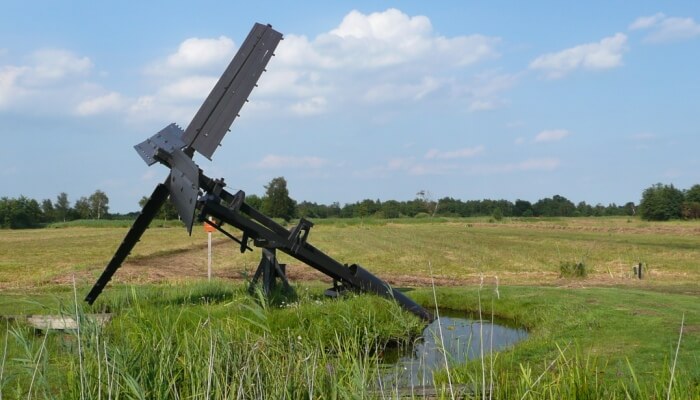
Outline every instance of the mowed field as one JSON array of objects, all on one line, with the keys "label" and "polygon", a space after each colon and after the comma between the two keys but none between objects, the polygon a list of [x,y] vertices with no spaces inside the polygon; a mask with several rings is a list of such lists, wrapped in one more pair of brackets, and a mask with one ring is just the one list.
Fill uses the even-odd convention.
[{"label": "mowed field", "polygon": [[[320,295],[328,280],[321,274],[284,255],[280,257],[300,295],[292,304],[259,302],[245,291],[245,281],[259,264],[259,250],[241,254],[237,245],[215,232],[213,260],[214,283],[206,283],[207,242],[203,228],[196,227],[191,237],[179,226],[150,228],[94,307],[83,307],[81,299],[102,271],[126,233],[127,227],[70,227],[0,232],[0,317],[37,313],[113,311],[113,323],[76,340],[86,347],[67,346],[63,338],[37,335],[10,321],[0,336],[7,349],[0,354],[0,390],[10,398],[54,397],[71,398],[117,397],[134,398],[229,398],[239,396],[246,398],[398,398],[400,391],[377,391],[381,350],[386,344],[412,340],[423,324],[388,301],[365,295],[334,301]],[[461,364],[435,375],[439,396],[450,399],[452,386],[498,398],[667,398],[699,398],[700,389],[700,222],[680,221],[653,223],[631,218],[491,219],[322,220],[312,229],[308,242],[344,263],[359,263],[428,308],[440,307],[502,317],[529,330],[529,338],[508,351],[492,357],[486,350],[486,361]],[[560,276],[561,263],[584,263],[586,277]],[[645,266],[643,279],[634,278],[631,268],[641,262]],[[113,377],[106,379],[100,368],[112,371]]]},{"label": "mowed field", "polygon": [[[682,221],[655,223],[625,218],[564,218],[560,219],[528,219],[491,222],[485,219],[397,220],[345,220],[319,221],[311,231],[308,242],[345,264],[358,263],[395,285],[422,286],[430,284],[432,277],[438,286],[477,283],[483,278],[509,285],[629,286],[700,294],[700,223]],[[125,235],[128,228],[105,228],[72,227],[51,229],[0,231],[0,289],[38,288],[71,283],[74,275],[78,284],[92,283],[102,270]],[[204,230],[196,227],[191,238],[181,227],[150,228],[114,279],[118,282],[127,283],[163,282],[205,277],[207,272],[207,245]],[[215,232],[213,252],[214,276],[241,280],[256,267],[260,256],[258,251],[241,254],[237,245],[220,234]],[[323,280],[324,276],[282,254],[282,261],[288,263],[290,278],[304,280]],[[564,262],[583,262],[589,275],[584,279],[560,279],[560,264]],[[632,279],[632,267],[640,262],[645,265],[644,280]]]}]

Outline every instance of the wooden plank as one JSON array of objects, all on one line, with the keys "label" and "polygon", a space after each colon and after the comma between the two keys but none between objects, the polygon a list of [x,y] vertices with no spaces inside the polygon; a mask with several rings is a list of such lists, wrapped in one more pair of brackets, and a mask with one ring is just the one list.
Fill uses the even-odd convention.
[{"label": "wooden plank", "polygon": [[[51,330],[69,331],[78,329],[78,324],[76,320],[73,316],[65,315],[31,315],[26,317],[26,323],[31,326],[42,331]],[[84,322],[95,323],[103,327],[111,318],[113,314],[106,313],[101,314],[87,314],[83,316],[88,321],[81,321]]]}]

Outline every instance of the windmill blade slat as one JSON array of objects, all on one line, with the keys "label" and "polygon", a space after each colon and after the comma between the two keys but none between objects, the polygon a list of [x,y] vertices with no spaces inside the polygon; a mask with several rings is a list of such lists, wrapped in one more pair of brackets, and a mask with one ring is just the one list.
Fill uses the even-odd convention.
[{"label": "windmill blade slat", "polygon": [[282,37],[281,33],[273,30],[270,26],[255,24],[248,36],[220,79],[215,86],[185,131],[183,138],[185,143],[206,157],[210,159],[250,94],[276,47]]}]

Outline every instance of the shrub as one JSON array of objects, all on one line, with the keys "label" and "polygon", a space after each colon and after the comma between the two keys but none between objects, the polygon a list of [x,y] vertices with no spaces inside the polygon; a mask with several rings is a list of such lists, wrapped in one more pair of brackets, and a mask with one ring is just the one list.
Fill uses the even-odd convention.
[{"label": "shrub", "polygon": [[559,267],[560,269],[560,277],[578,277],[582,278],[587,276],[587,269],[586,265],[582,262],[561,262]]}]

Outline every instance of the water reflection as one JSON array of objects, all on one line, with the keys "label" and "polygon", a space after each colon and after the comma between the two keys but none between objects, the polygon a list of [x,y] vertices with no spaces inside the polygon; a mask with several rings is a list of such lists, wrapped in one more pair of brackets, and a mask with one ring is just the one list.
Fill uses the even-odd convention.
[{"label": "water reflection", "polygon": [[[463,312],[448,311],[440,311],[440,319],[433,322],[424,329],[422,337],[407,348],[386,349],[382,359],[387,366],[386,371],[383,375],[381,384],[385,387],[396,386],[431,386],[433,382],[433,371],[445,368],[445,357],[450,365],[462,364],[469,360],[479,358],[484,355],[507,348],[527,337],[527,333],[524,329],[512,326],[503,320],[495,320],[493,324],[489,321],[470,318]],[[440,338],[439,325],[442,329],[442,342]]]}]

